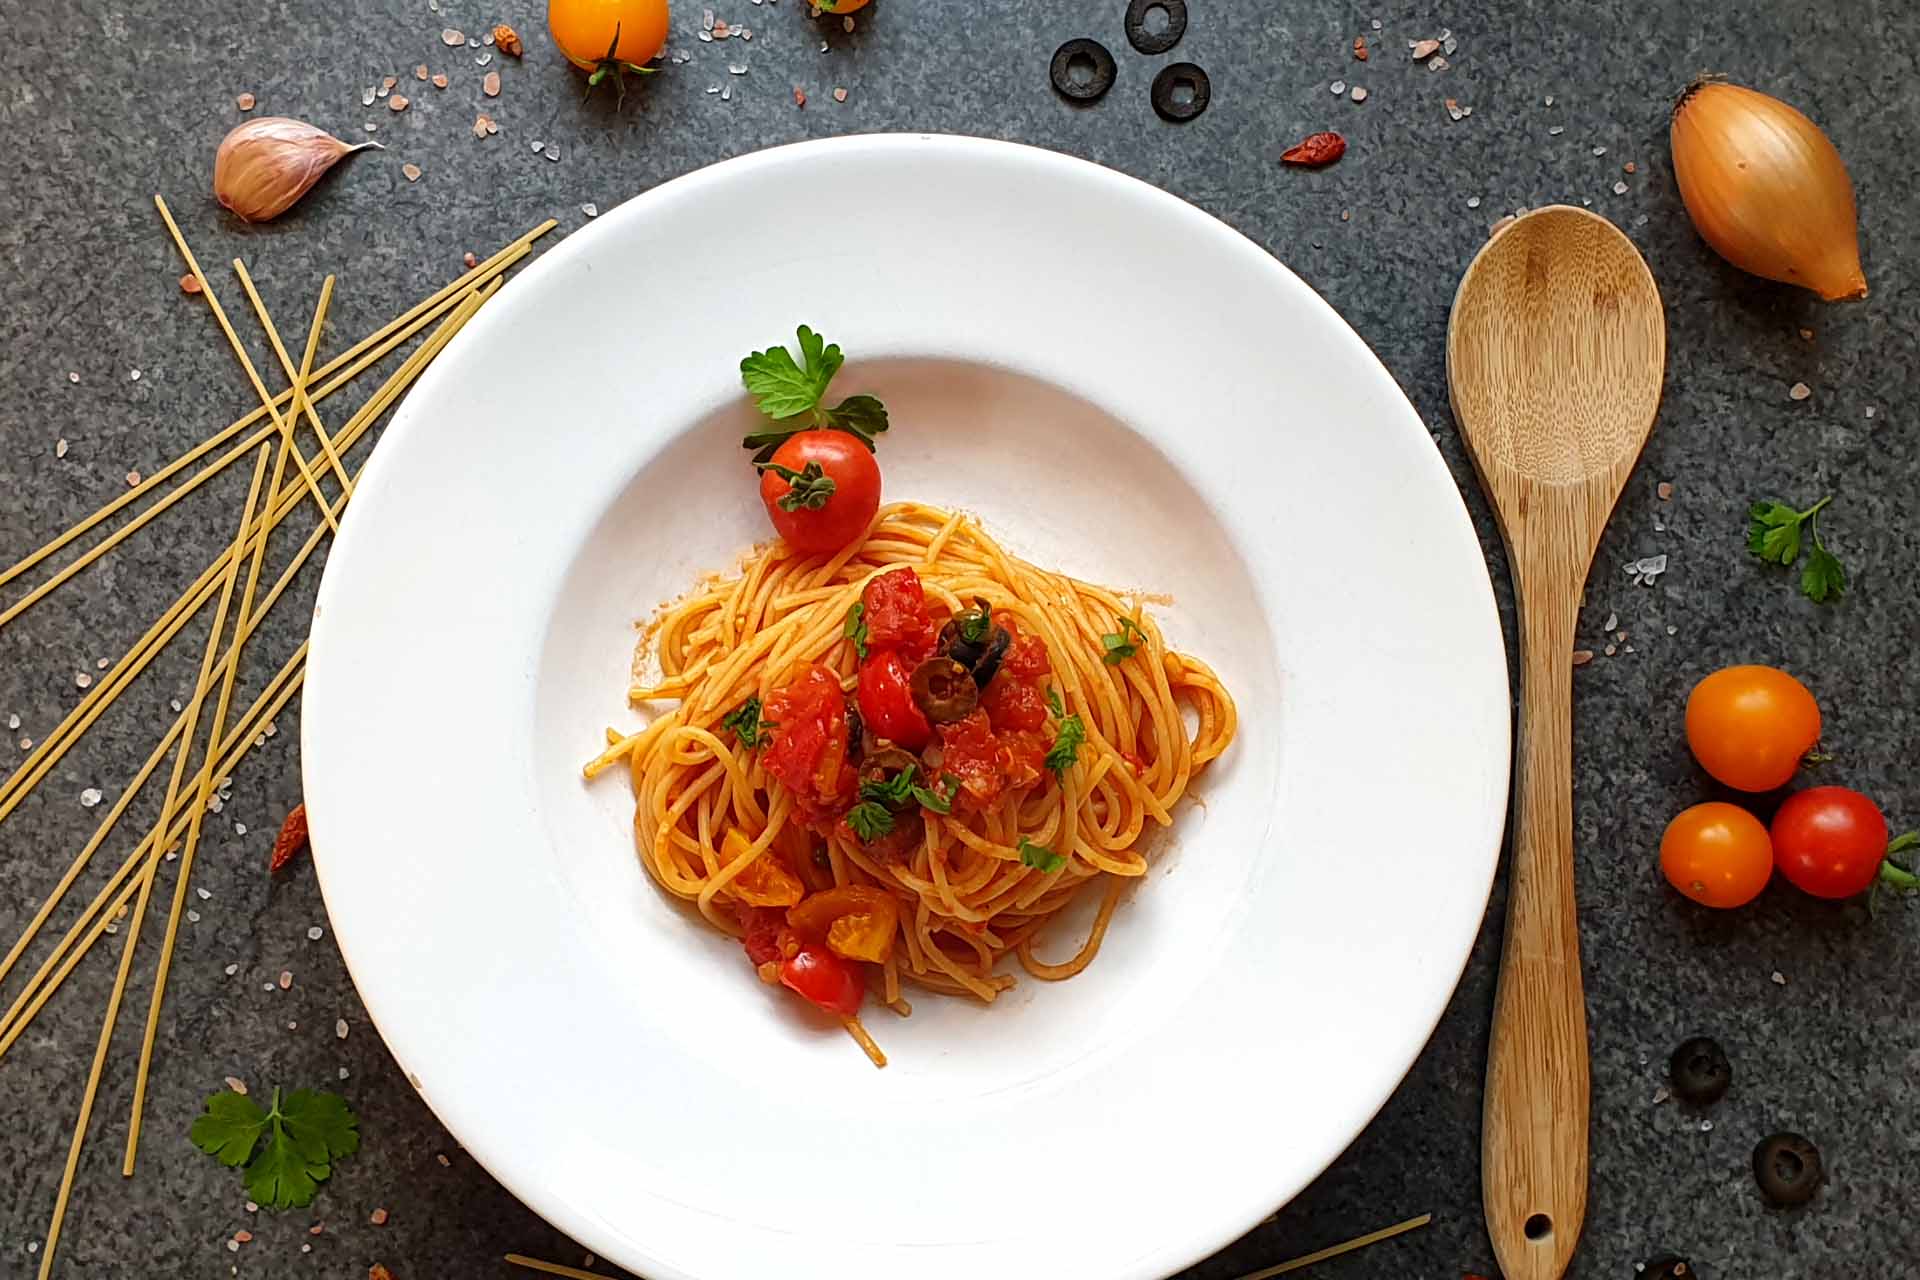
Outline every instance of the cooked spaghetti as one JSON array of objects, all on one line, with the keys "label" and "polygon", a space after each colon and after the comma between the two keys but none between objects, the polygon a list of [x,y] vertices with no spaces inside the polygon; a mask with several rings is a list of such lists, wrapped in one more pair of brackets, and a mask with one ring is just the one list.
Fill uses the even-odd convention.
[{"label": "cooked spaghetti", "polygon": [[[904,1015],[901,982],[990,1001],[1015,982],[997,967],[1010,952],[1033,977],[1054,981],[1080,973],[1097,954],[1125,883],[1145,873],[1150,829],[1168,827],[1192,780],[1233,741],[1234,701],[1203,662],[1170,649],[1138,600],[1013,558],[966,516],[906,502],[881,508],[866,534],[830,557],[804,556],[778,540],[748,555],[736,576],[709,579],[647,623],[635,662],[634,704],[667,704],[643,730],[618,740],[586,768],[589,777],[626,759],[636,794],[635,834],[643,864],[664,890],[694,903],[713,926],[743,939],[759,972],[839,1014],[877,1063],[884,1063],[855,1017],[868,970],[855,965],[859,986],[837,991],[821,973],[791,972],[801,950],[873,965],[882,1001]],[[1095,880],[1103,892],[1091,930],[1066,959],[1049,963],[1044,926]]]}]

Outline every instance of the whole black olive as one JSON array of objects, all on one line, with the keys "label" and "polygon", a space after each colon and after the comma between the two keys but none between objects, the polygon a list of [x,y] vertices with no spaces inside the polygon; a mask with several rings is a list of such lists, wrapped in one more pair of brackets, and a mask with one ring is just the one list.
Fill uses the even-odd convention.
[{"label": "whole black olive", "polygon": [[1011,636],[1007,628],[995,627],[984,652],[978,660],[971,665],[972,678],[977,687],[983,689],[997,673],[1010,646]]},{"label": "whole black olive", "polygon": [[912,673],[910,683],[914,703],[932,724],[954,723],[970,714],[977,706],[979,689],[974,676],[966,667],[951,658],[933,657],[922,662]]},{"label": "whole black olive", "polygon": [[1806,1138],[1797,1134],[1783,1132],[1769,1136],[1759,1143],[1753,1154],[1753,1171],[1762,1193],[1771,1203],[1781,1206],[1803,1205],[1814,1196],[1824,1177],[1823,1163],[1818,1149]]},{"label": "whole black olive", "polygon": [[1710,1105],[1726,1095],[1731,1081],[1731,1065],[1723,1049],[1712,1038],[1700,1036],[1685,1040],[1674,1052],[1670,1061],[1670,1072],[1674,1094],[1683,1101],[1695,1105]]}]

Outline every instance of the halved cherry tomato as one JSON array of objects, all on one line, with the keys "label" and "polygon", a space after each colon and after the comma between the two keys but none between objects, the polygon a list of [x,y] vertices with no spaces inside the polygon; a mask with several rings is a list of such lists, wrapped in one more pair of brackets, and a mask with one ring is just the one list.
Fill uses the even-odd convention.
[{"label": "halved cherry tomato", "polygon": [[1888,846],[1889,832],[1884,816],[1872,800],[1855,790],[1825,785],[1793,794],[1777,809],[1771,829],[1775,861],[1781,873],[1800,890],[1817,897],[1833,899],[1849,898],[1869,888],[1878,876]]},{"label": "halved cherry tomato", "polygon": [[1730,787],[1749,792],[1769,791],[1787,784],[1820,738],[1821,716],[1817,702],[1804,685],[1786,672],[1763,665],[1742,665],[1725,668],[1702,679],[1689,694],[1685,719],[1687,740],[1695,756],[1710,775]]},{"label": "halved cherry tomato", "polygon": [[[765,908],[791,906],[801,901],[806,891],[800,881],[780,863],[777,854],[765,849],[729,881],[724,891],[749,906]],[[747,852],[752,842],[736,829],[729,829],[722,840],[722,856],[729,864]]]},{"label": "halved cherry tomato", "polygon": [[762,470],[759,491],[774,529],[795,549],[809,555],[836,552],[863,534],[879,508],[881,475],[873,453],[852,434],[838,430],[822,429],[798,432],[783,443]]},{"label": "halved cherry tomato", "polygon": [[846,885],[812,894],[788,910],[788,924],[808,941],[825,941],[829,949],[845,959],[884,964],[891,954],[899,922],[899,905],[892,895],[877,887],[862,885]]},{"label": "halved cherry tomato", "polygon": [[909,751],[918,752],[931,740],[932,729],[927,719],[914,703],[911,692],[911,666],[897,649],[873,651],[860,666],[857,694],[861,717],[868,732],[893,742]]},{"label": "halved cherry tomato", "polygon": [[1692,806],[1673,819],[1663,835],[1660,848],[1661,869],[1669,882],[1685,896],[1708,907],[1724,908],[1740,907],[1760,894],[1772,874],[1774,858],[1767,829],[1748,811],[1726,802],[1710,802]]},{"label": "halved cherry tomato", "polygon": [[669,24],[669,0],[548,0],[548,28],[561,52],[578,67],[591,71],[618,64],[641,68],[659,53],[667,40]]},{"label": "halved cherry tomato", "polygon": [[851,1017],[857,1015],[865,993],[865,983],[856,964],[835,955],[823,945],[802,943],[796,952],[782,963],[780,974],[781,983],[822,1009],[841,1017]]},{"label": "halved cherry tomato", "polygon": [[933,630],[925,605],[924,591],[920,579],[911,567],[902,566],[871,579],[862,590],[863,620],[867,628],[869,651],[894,648],[902,650],[910,665],[925,657],[932,647]]},{"label": "halved cherry tomato", "polygon": [[845,699],[838,676],[821,664],[808,664],[791,683],[772,694],[765,704],[764,720],[775,725],[772,741],[760,754],[766,772],[785,785],[801,813],[810,820],[839,813],[852,797],[856,773],[848,762],[849,730]]}]

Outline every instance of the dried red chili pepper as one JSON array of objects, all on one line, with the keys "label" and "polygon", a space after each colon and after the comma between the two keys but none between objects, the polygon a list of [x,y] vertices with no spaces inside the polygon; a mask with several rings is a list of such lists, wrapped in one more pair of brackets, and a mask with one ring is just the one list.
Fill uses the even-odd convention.
[{"label": "dried red chili pepper", "polygon": [[1281,155],[1280,159],[1284,163],[1313,167],[1325,166],[1338,160],[1344,153],[1347,145],[1343,136],[1335,132],[1322,132],[1310,135]]},{"label": "dried red chili pepper", "polygon": [[289,813],[276,837],[271,850],[269,867],[270,875],[281,871],[308,842],[308,825],[304,803],[300,803]]}]

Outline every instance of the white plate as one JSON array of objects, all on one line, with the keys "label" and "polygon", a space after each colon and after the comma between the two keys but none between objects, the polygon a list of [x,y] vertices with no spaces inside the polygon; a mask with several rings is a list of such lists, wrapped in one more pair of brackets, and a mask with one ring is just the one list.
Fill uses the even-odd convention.
[{"label": "white plate", "polygon": [[[1091,164],[1013,145],[954,137],[879,136],[789,146],[717,165],[637,197],[557,246],[502,291],[424,376],[390,425],[329,560],[315,613],[304,716],[305,780],[320,878],[339,943],[380,1033],[446,1126],[508,1189],[585,1246],[657,1280],[1159,1278],[1224,1245],[1305,1186],[1358,1133],[1400,1080],[1446,1005],[1481,920],[1503,826],[1509,755],[1507,672],[1483,557],[1450,476],[1394,380],[1325,303],[1253,243],[1170,195]],[[894,1065],[875,1072],[846,1038],[755,981],[736,944],[702,928],[648,881],[631,845],[631,796],[622,776],[580,781],[606,727],[640,724],[623,699],[634,622],[766,533],[739,436],[753,419],[737,380],[740,355],[789,337],[808,322],[851,355],[835,390],[882,395],[896,424],[880,447],[888,494],[969,509],[1019,554],[1096,580],[1170,592],[1169,637],[1213,664],[1238,699],[1242,736],[1202,784],[1087,973],[1061,985],[1025,981],[992,1008],[919,992],[912,1019],[868,1018]]]}]

